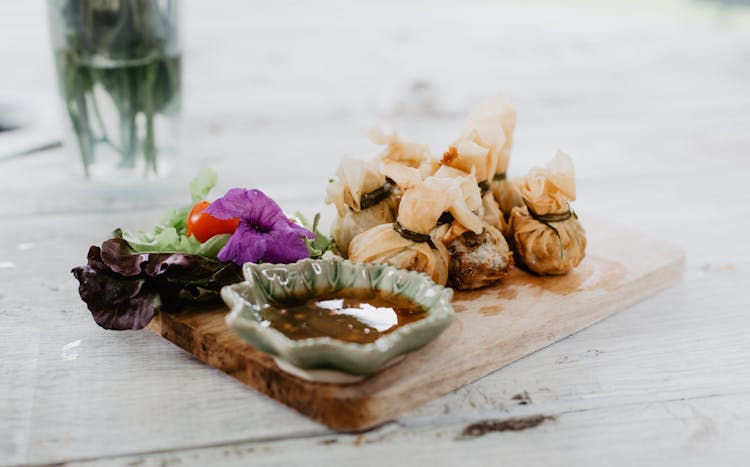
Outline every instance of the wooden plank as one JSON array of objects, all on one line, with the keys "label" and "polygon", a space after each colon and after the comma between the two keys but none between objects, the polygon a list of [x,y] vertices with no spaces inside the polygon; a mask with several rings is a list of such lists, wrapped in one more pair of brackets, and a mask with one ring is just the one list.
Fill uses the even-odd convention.
[{"label": "wooden plank", "polygon": [[607,406],[592,410],[562,412],[552,411],[540,412],[531,405],[527,414],[518,418],[529,420],[540,415],[549,417],[539,424],[519,431],[489,431],[479,436],[464,436],[465,428],[476,423],[513,420],[510,416],[440,420],[428,425],[413,427],[390,426],[365,434],[322,435],[298,439],[233,443],[220,446],[197,446],[177,452],[140,453],[132,455],[66,463],[68,467],[98,466],[115,467],[182,465],[263,466],[325,465],[331,467],[398,465],[463,466],[512,465],[537,466],[603,465],[615,467],[639,465],[697,467],[712,465],[743,466],[747,464],[747,434],[750,429],[750,406],[747,393],[716,397],[708,397]]},{"label": "wooden plank", "polygon": [[204,362],[225,372],[254,388],[337,430],[350,431],[366,429],[392,419],[405,411],[455,389],[590,325],[674,283],[681,275],[684,259],[682,251],[668,244],[604,222],[592,222],[587,225],[590,242],[588,257],[574,272],[566,276],[539,278],[517,269],[502,284],[478,291],[457,293],[453,303],[458,317],[447,331],[436,340],[397,364],[360,383],[348,385],[314,383],[305,381],[281,371],[270,356],[252,348],[227,328],[224,322],[225,309],[174,314],[163,314],[152,329]]},{"label": "wooden plank", "polygon": [[[326,435],[327,429],[201,363],[163,339],[148,332],[108,332],[98,328],[76,293],[77,284],[66,270],[82,262],[87,248],[117,225],[134,226],[152,223],[155,213],[63,215],[32,217],[3,225],[0,261],[10,261],[17,267],[0,270],[0,315],[9,325],[0,330],[0,350],[5,357],[0,363],[0,391],[8,402],[0,405],[0,452],[8,463],[39,463],[157,451],[178,451],[195,447]],[[635,222],[645,214],[650,218],[645,223],[694,252],[689,259],[684,282],[622,313],[399,417],[398,426],[427,426],[480,417],[515,417],[529,414],[512,397],[527,390],[534,403],[534,410],[546,412],[581,411],[608,406],[750,391],[750,352],[745,333],[750,296],[736,294],[750,279],[750,250],[746,243],[730,242],[704,247],[712,236],[706,229],[690,230],[695,221],[688,217],[658,217],[650,210],[639,215],[625,204],[622,211]],[[746,205],[719,204],[700,218],[707,226],[722,223],[737,232],[749,228]],[[80,344],[63,360],[62,347],[81,340]],[[133,424],[150,427],[146,430],[133,430]],[[718,190],[708,199],[718,199]]]}]

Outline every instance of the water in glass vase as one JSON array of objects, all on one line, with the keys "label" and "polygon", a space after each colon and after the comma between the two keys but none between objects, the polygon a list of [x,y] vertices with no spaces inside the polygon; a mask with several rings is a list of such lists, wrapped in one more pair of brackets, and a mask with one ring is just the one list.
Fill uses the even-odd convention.
[{"label": "water in glass vase", "polygon": [[155,51],[144,58],[120,60],[98,55],[83,58],[73,50],[60,49],[54,52],[64,110],[67,114],[74,146],[78,147],[85,175],[95,179],[126,180],[164,174],[169,170],[170,160],[177,150],[178,136],[178,119],[181,103],[181,54],[166,55]]}]

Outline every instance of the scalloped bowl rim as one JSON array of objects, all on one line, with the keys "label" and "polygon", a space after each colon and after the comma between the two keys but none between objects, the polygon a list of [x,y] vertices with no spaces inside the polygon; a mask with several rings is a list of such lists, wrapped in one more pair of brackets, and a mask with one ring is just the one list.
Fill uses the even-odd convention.
[{"label": "scalloped bowl rim", "polygon": [[[245,281],[224,287],[221,291],[221,296],[232,309],[226,317],[227,325],[253,346],[304,369],[330,368],[353,374],[371,374],[396,356],[416,350],[439,336],[452,321],[454,313],[451,303],[452,289],[435,284],[426,274],[377,263],[355,263],[339,257],[320,259],[304,259],[292,264],[248,263],[243,266]],[[393,274],[411,281],[417,280],[427,283],[430,289],[436,291],[436,297],[431,306],[419,302],[416,297],[403,296],[425,308],[427,316],[419,320],[406,324],[370,343],[347,342],[327,336],[293,340],[274,328],[265,326],[254,316],[250,302],[239,292],[256,287],[253,271],[259,276],[265,271],[271,269],[283,269],[289,271],[311,265],[338,261],[344,267],[350,267],[360,271],[381,270],[381,275]],[[294,353],[316,349],[324,353],[317,358],[319,364],[311,366],[301,363]],[[368,290],[385,290],[371,282]],[[420,339],[421,333],[421,340],[417,342],[407,342],[411,338]],[[368,289],[368,287],[353,287],[353,289]],[[311,290],[310,299],[316,296]],[[340,359],[333,358],[338,352]],[[258,343],[252,336],[258,337]]]}]

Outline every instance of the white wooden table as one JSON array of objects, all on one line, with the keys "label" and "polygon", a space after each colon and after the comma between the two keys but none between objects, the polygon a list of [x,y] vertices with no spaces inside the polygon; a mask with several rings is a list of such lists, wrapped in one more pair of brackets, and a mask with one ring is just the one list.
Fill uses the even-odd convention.
[{"label": "white wooden table", "polygon": [[[78,162],[63,148],[0,161],[0,464],[133,465],[496,465],[501,463],[531,465],[748,465],[750,454],[750,206],[750,41],[742,8],[719,9],[711,3],[669,2],[657,12],[616,7],[595,10],[544,3],[523,7],[485,2],[396,3],[190,1],[185,8],[186,89],[184,170],[165,183],[136,193],[80,183],[65,170]],[[580,217],[598,216],[670,239],[689,253],[683,282],[667,291],[377,429],[357,435],[336,434],[238,383],[149,332],[107,332],[95,326],[79,297],[69,268],[83,263],[88,246],[99,242],[115,227],[147,228],[164,208],[184,202],[184,182],[203,164],[217,169],[222,187],[261,187],[289,210],[321,210],[324,186],[343,153],[370,156],[376,151],[363,135],[368,125],[389,120],[405,134],[432,144],[436,153],[451,139],[470,106],[499,89],[511,96],[521,112],[511,169],[520,172],[549,158],[558,146],[572,154],[578,167]],[[0,16],[0,96],[29,97],[42,114],[55,113],[54,85],[42,2],[4,2]],[[463,438],[460,433],[472,422],[535,416],[555,417],[533,428]],[[526,392],[531,402],[522,405],[514,396]]]}]

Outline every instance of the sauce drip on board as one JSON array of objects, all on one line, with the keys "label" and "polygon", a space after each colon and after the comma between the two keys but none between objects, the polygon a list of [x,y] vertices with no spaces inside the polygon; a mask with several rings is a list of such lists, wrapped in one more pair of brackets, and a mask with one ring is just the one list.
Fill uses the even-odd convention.
[{"label": "sauce drip on board", "polygon": [[370,343],[404,325],[424,318],[427,313],[422,307],[407,299],[396,297],[386,297],[377,295],[369,298],[357,298],[343,297],[311,299],[300,303],[286,304],[278,304],[264,308],[261,312],[261,325],[274,328],[293,340],[327,336],[344,341],[358,343]]}]

